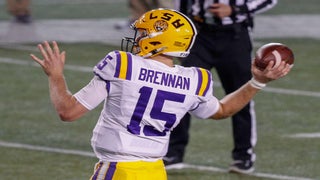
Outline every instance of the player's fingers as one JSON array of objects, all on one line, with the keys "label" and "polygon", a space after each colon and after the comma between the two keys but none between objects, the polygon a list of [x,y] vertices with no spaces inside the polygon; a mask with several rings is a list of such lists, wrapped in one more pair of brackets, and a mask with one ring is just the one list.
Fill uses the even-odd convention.
[{"label": "player's fingers", "polygon": [[276,71],[275,74],[276,75],[279,77],[283,77],[287,75],[290,71],[291,67],[290,69],[290,65],[283,61],[284,62],[281,62],[279,66],[278,66]]},{"label": "player's fingers", "polygon": [[45,60],[48,60],[49,59],[47,53],[44,48],[42,44],[38,44],[38,46],[37,46],[42,55]]},{"label": "player's fingers", "polygon": [[266,68],[264,69],[268,71],[272,70],[275,63],[274,61],[269,61],[269,62]]},{"label": "player's fingers", "polygon": [[53,52],[56,57],[59,57],[60,53],[60,50],[56,41],[54,41],[52,42],[53,46]]},{"label": "player's fingers", "polygon": [[65,63],[65,58],[66,52],[64,51],[60,54],[60,58],[63,63],[64,65]]},{"label": "player's fingers", "polygon": [[46,41],[44,41],[44,45],[48,55],[48,57],[52,59],[53,57],[53,52],[52,48],[51,48],[49,43]]},{"label": "player's fingers", "polygon": [[39,44],[38,46],[38,50],[39,49],[41,54],[44,59],[45,60],[49,60],[49,57],[46,50],[44,48],[42,44]]},{"label": "player's fingers", "polygon": [[30,54],[30,57],[35,61],[42,66],[43,66],[43,61],[37,57],[33,54]]},{"label": "player's fingers", "polygon": [[285,69],[283,70],[278,73],[278,77],[280,78],[286,76],[289,72],[290,70],[289,69]]},{"label": "player's fingers", "polygon": [[288,71],[290,67],[291,66],[284,61],[282,61],[279,66],[278,69],[279,71],[284,72]]},{"label": "player's fingers", "polygon": [[293,66],[290,64],[286,63],[285,66],[284,71],[283,69],[284,75],[287,75],[291,70]]}]

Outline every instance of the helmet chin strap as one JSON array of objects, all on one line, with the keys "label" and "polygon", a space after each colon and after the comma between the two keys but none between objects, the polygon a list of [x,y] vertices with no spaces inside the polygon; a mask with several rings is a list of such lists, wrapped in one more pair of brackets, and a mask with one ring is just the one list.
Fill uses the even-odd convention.
[{"label": "helmet chin strap", "polygon": [[153,50],[147,54],[141,57],[145,58],[148,58],[156,54],[157,54],[166,49],[166,47],[163,47]]}]

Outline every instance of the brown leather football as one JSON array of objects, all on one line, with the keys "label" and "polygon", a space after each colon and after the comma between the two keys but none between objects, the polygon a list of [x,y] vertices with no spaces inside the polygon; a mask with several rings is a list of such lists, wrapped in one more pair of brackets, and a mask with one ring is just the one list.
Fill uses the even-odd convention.
[{"label": "brown leather football", "polygon": [[287,63],[292,65],[294,62],[294,56],[293,52],[290,48],[283,44],[279,43],[268,43],[259,48],[256,52],[254,62],[257,67],[263,70],[264,69],[265,69],[269,62],[270,61],[275,61],[275,63],[273,67],[277,67],[282,62],[280,61],[285,61]]}]

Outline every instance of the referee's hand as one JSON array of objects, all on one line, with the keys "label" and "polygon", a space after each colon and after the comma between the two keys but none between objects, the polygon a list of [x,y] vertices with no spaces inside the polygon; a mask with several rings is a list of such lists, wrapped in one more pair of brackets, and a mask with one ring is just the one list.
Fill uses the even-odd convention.
[{"label": "referee's hand", "polygon": [[215,16],[220,18],[221,19],[225,17],[227,17],[231,16],[232,12],[232,10],[231,6],[230,6],[226,4],[220,3],[215,3],[211,5],[208,9],[209,12],[211,13]]}]

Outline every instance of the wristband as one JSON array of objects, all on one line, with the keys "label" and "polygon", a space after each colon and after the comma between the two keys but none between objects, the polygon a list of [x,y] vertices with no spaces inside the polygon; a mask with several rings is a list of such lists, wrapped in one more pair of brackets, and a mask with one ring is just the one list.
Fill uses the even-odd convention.
[{"label": "wristband", "polygon": [[253,87],[257,89],[262,89],[267,86],[266,85],[265,83],[261,83],[257,81],[257,80],[252,77],[252,78],[253,79],[249,80],[249,84]]}]

